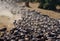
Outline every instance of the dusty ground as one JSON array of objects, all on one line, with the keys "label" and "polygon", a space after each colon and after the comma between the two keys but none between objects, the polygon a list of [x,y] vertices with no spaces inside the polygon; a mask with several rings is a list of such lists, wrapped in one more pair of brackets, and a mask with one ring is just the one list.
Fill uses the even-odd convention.
[{"label": "dusty ground", "polygon": [[[60,13],[58,12],[48,10],[38,9],[37,6],[38,8],[38,3],[30,3],[30,6],[33,8],[27,8],[32,10],[36,9],[34,10],[41,12],[41,14],[44,14],[49,16],[53,18],[60,19]],[[15,15],[11,18],[10,18],[7,16],[0,16],[0,28],[7,27],[9,31],[13,26],[13,23],[12,23],[14,19],[15,19],[19,18],[17,14],[15,17]],[[59,9],[60,9],[60,7],[56,7]],[[21,5],[20,3],[19,5]],[[0,14],[1,14],[1,13],[0,12]]]},{"label": "dusty ground", "polygon": [[10,29],[14,27],[13,24],[14,20],[17,19],[15,20],[20,19],[21,19],[19,15],[13,15],[12,17],[4,16],[0,16],[0,28],[2,28],[6,27],[8,30],[9,32]]},{"label": "dusty ground", "polygon": [[10,30],[12,26],[13,26],[11,22],[10,23],[10,18],[9,18],[5,16],[0,16],[0,28],[2,28],[7,27],[9,31],[9,28]]}]

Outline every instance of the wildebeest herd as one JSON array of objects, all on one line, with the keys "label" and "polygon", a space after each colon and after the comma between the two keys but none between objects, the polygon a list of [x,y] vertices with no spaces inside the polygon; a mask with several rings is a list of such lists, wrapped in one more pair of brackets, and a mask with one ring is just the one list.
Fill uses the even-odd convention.
[{"label": "wildebeest herd", "polygon": [[[17,12],[17,14],[22,14],[22,16],[21,17],[22,19],[14,20],[13,24],[14,24],[14,28],[12,27],[12,29],[10,30],[10,32],[7,32],[7,28],[2,28],[2,29],[0,29],[0,31],[2,34],[0,35],[0,41],[45,41],[48,40],[48,41],[60,41],[60,23],[58,19],[50,18],[49,16],[40,14],[41,13],[34,10],[31,11],[29,9],[27,10],[27,9],[26,10],[24,6],[20,6],[24,8],[21,8],[19,7],[16,12],[16,9],[18,7],[14,8],[15,11],[13,11],[13,13]],[[20,9],[19,9],[20,8]],[[18,11],[18,12],[17,12]]]},{"label": "wildebeest herd", "polygon": [[[53,18],[48,17],[50,16],[40,14],[40,13],[34,10],[32,11],[28,10],[26,11],[25,9],[25,13],[23,13],[21,17],[22,19],[15,20],[13,23],[14,24],[14,28],[11,29],[9,33],[7,31],[6,33],[6,28],[1,29],[0,32],[4,32],[3,33],[0,37],[0,40],[3,41],[45,41],[50,39],[52,41],[60,41],[60,25],[58,20]],[[23,8],[23,10],[24,10],[24,9]]]}]

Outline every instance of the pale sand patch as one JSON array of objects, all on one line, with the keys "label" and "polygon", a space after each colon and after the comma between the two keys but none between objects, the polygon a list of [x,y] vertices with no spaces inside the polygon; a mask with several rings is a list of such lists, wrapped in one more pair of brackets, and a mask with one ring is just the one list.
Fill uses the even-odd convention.
[{"label": "pale sand patch", "polygon": [[1,9],[0,12],[0,16],[5,16],[12,17],[13,15],[9,10],[5,9]]},{"label": "pale sand patch", "polygon": [[0,16],[0,28],[7,27],[5,28],[9,29],[14,26],[12,24],[10,21],[10,18],[6,16]]},{"label": "pale sand patch", "polygon": [[2,9],[4,8],[0,9],[0,28],[7,27],[8,31],[9,30],[14,27],[13,24],[14,20],[16,20],[21,19],[21,15],[20,14],[16,14],[14,15],[7,9]]},{"label": "pale sand patch", "polygon": [[10,18],[6,16],[0,16],[0,28],[6,27],[8,30],[8,31],[13,28],[14,28],[13,21],[14,23],[14,19],[15,20],[21,19],[21,16],[19,15],[15,15],[13,16],[11,17],[13,18]]}]

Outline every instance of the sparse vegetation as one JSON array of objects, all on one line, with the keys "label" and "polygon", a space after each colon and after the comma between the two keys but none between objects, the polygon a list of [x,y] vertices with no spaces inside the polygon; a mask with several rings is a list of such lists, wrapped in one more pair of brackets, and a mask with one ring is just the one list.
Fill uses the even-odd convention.
[{"label": "sparse vegetation", "polygon": [[51,10],[56,10],[56,6],[59,5],[60,5],[60,0],[56,1],[58,0],[22,0],[22,2],[25,2],[26,7],[30,7],[29,4],[29,2],[33,3],[34,2],[38,2],[39,4],[38,8],[46,9]]},{"label": "sparse vegetation", "polygon": [[56,10],[56,3],[57,5],[56,0],[41,0],[40,3],[39,8],[47,9],[52,10]]}]

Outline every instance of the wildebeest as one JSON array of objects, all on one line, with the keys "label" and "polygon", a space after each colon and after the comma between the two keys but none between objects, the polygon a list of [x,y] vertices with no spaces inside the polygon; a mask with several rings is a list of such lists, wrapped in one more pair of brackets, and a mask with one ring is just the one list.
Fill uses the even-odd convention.
[{"label": "wildebeest", "polygon": [[1,30],[0,28],[0,32],[6,31],[8,29],[6,28],[2,28]]}]

